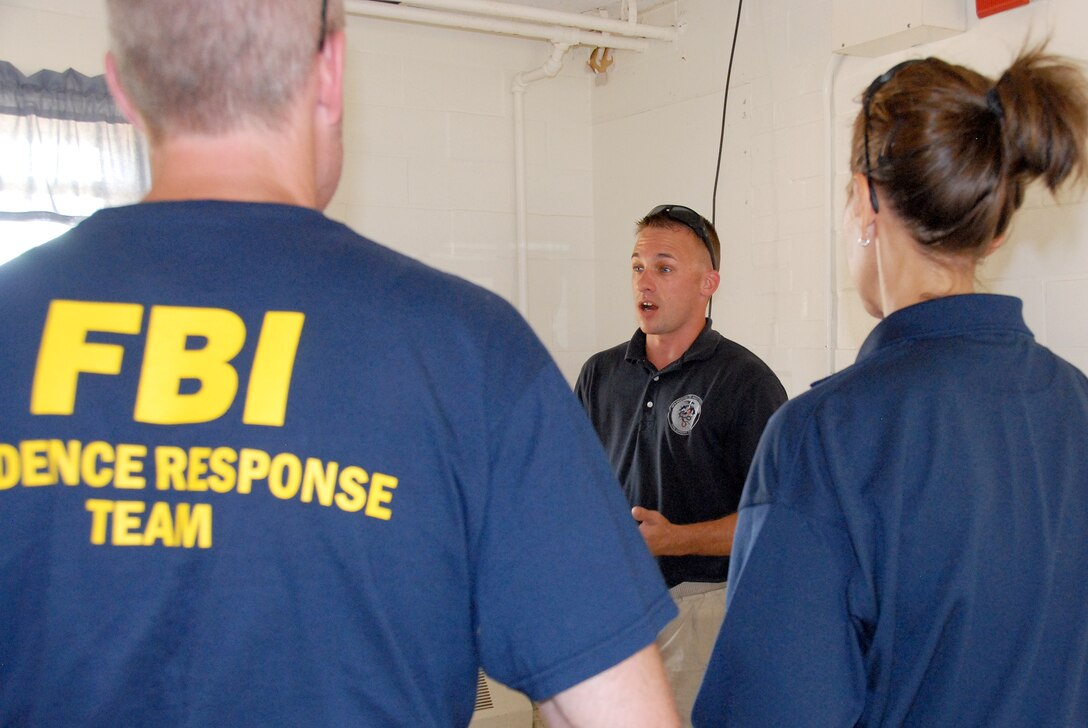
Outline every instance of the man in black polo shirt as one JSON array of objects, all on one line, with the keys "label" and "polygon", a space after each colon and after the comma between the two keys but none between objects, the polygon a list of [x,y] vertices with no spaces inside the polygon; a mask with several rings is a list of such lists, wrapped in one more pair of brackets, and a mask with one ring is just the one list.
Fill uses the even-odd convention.
[{"label": "man in black polo shirt", "polygon": [[660,205],[639,221],[632,259],[632,287],[639,328],[629,341],[592,356],[582,368],[575,389],[602,441],[625,492],[646,543],[656,558],[681,613],[657,638],[682,716],[687,721],[725,611],[725,586],[738,504],[753,454],[768,418],[787,396],[776,375],[756,355],[713,330],[705,311],[719,284],[720,245],[712,224],[691,209],[676,205]]}]

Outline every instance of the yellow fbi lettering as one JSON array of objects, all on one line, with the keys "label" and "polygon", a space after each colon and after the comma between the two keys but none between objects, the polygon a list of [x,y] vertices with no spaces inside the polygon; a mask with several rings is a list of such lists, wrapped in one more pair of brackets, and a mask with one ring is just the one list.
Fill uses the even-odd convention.
[{"label": "yellow fbi lettering", "polygon": [[[150,310],[142,365],[135,400],[134,421],[155,424],[189,424],[216,420],[228,411],[239,391],[238,373],[231,362],[241,351],[247,337],[244,322],[236,313],[223,309],[167,306],[153,306]],[[47,313],[31,393],[30,412],[37,415],[70,415],[74,412],[80,374],[119,375],[125,350],[121,344],[88,341],[89,333],[106,333],[137,336],[141,333],[144,307],[140,304],[53,300]],[[287,311],[266,311],[252,364],[242,418],[243,424],[283,426],[292,374],[305,314]],[[180,390],[185,380],[199,382],[199,390],[185,394]],[[204,341],[202,348],[191,348],[192,341]]]},{"label": "yellow fbi lettering", "polygon": [[263,482],[273,496],[282,500],[296,499],[305,503],[316,502],[327,507],[334,505],[342,511],[352,513],[362,511],[367,517],[390,521],[392,512],[389,506],[398,483],[396,477],[379,472],[369,473],[361,467],[313,458],[302,459],[291,453],[282,452],[274,455],[261,450],[244,448],[239,451],[228,448],[191,448],[187,450],[176,447],[161,446],[155,449],[156,475],[155,487],[159,490],[202,491],[250,493],[255,482]]},{"label": "yellow fbi lettering", "polygon": [[20,483],[26,487],[50,486],[60,483],[73,486],[83,483],[95,489],[110,485],[119,489],[144,489],[146,484],[143,460],[147,453],[147,447],[139,444],[112,444],[100,441],[87,442],[37,439],[20,441],[17,446],[0,442],[0,491],[9,489]]},{"label": "yellow fbi lettering", "polygon": [[209,503],[178,503],[173,510],[168,502],[154,502],[150,507],[143,501],[88,499],[85,506],[92,516],[90,535],[90,543],[97,545],[110,544],[116,546],[150,546],[158,544],[168,547],[198,548],[207,549],[212,547],[212,509]]},{"label": "yellow fbi lettering", "polygon": [[313,503],[386,521],[392,518],[391,504],[399,481],[395,476],[380,472],[369,472],[362,467],[282,452],[274,454],[254,448],[157,446],[150,448],[142,444],[52,439],[34,439],[13,444],[0,442],[0,493],[17,487],[74,486],[84,485],[98,490],[110,486],[117,489],[251,494],[256,484],[278,499]]}]

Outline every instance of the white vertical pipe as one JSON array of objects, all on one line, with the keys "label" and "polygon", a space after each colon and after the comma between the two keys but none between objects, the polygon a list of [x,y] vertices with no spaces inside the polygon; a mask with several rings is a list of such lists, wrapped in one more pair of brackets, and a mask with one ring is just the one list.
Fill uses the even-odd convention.
[{"label": "white vertical pipe", "polygon": [[529,83],[537,80],[556,76],[562,68],[564,58],[570,47],[568,42],[553,42],[552,54],[542,66],[534,70],[517,74],[512,84],[514,131],[516,244],[515,257],[517,289],[517,308],[523,317],[528,317],[528,244],[527,221],[526,166],[524,103],[524,93]]},{"label": "white vertical pipe", "polygon": [[822,91],[824,104],[823,112],[824,128],[827,135],[827,141],[825,145],[826,182],[824,205],[828,218],[826,227],[828,264],[828,301],[826,309],[827,321],[827,375],[835,372],[838,341],[838,301],[837,262],[838,240],[836,228],[837,215],[834,204],[835,164],[835,132],[834,81],[843,56],[833,52],[826,66]]}]

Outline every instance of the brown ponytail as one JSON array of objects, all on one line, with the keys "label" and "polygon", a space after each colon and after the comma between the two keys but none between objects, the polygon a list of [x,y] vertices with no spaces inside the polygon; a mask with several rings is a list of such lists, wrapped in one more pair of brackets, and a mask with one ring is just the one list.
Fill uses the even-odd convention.
[{"label": "brown ponytail", "polygon": [[1085,145],[1088,134],[1088,83],[1080,69],[1067,59],[1047,54],[1043,45],[1022,53],[996,83],[972,70],[934,58],[903,64],[877,79],[864,94],[862,111],[854,123],[852,171],[870,175],[880,206],[891,205],[920,244],[950,253],[984,254],[990,241],[1006,231],[1013,213],[1021,206],[1025,185],[1041,177],[1052,193],[1066,180],[1082,178],[1087,163]]}]

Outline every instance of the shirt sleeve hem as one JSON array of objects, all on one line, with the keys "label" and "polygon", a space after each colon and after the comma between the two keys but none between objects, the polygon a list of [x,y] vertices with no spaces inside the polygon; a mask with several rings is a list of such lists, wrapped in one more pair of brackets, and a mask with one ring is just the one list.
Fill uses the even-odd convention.
[{"label": "shirt sleeve hem", "polygon": [[643,617],[621,632],[543,671],[511,681],[510,687],[522,692],[535,701],[545,700],[621,662],[653,642],[660,631],[676,614],[676,607],[668,592],[664,592]]}]

